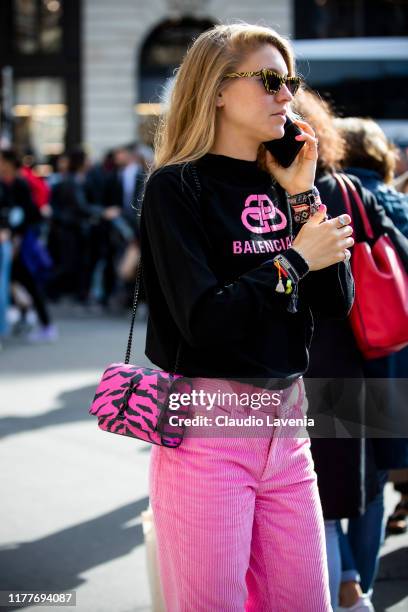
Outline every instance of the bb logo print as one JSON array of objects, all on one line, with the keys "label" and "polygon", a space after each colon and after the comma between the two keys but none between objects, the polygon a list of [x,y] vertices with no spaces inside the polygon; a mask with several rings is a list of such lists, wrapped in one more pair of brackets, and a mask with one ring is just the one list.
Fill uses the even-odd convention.
[{"label": "bb logo print", "polygon": [[[287,225],[287,220],[285,216],[272,202],[266,194],[253,194],[248,196],[245,202],[245,207],[242,213],[241,218],[243,225],[253,233],[262,234],[284,229]],[[251,204],[256,203],[255,206]]]}]

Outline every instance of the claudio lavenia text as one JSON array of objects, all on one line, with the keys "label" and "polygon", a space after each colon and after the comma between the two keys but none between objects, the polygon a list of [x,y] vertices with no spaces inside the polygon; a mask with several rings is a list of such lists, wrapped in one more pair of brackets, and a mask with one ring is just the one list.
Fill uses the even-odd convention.
[{"label": "claudio lavenia text", "polygon": [[223,427],[240,426],[264,426],[265,424],[270,427],[314,427],[314,419],[309,418],[305,415],[301,418],[279,418],[265,413],[266,419],[251,415],[244,417],[233,417],[226,415],[218,415],[214,418],[206,416],[198,415],[192,418],[188,418],[172,414],[169,418],[169,424],[172,426],[181,426],[181,425],[197,427],[211,427],[214,425]]}]

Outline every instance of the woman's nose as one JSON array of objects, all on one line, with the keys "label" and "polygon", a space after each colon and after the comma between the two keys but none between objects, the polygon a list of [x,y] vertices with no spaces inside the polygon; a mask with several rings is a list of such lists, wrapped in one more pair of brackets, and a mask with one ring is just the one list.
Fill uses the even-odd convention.
[{"label": "woman's nose", "polygon": [[291,93],[286,84],[283,84],[279,90],[275,95],[275,99],[278,101],[290,101],[293,99],[293,95]]}]

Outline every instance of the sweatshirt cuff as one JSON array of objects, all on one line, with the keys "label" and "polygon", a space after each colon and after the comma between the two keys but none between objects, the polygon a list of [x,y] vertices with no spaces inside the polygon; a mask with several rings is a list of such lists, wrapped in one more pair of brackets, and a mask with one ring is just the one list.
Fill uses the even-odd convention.
[{"label": "sweatshirt cuff", "polygon": [[301,279],[309,272],[309,266],[307,260],[297,251],[292,246],[291,248],[278,255],[271,259],[264,261],[261,265],[278,262],[284,269],[293,283],[297,283]]},{"label": "sweatshirt cuff", "polygon": [[295,248],[292,247],[284,252],[284,256],[289,262],[294,270],[295,273],[298,277],[296,282],[305,276],[310,271],[309,265],[307,261]]},{"label": "sweatshirt cuff", "polygon": [[[278,268],[278,282],[275,288],[275,292],[282,294],[290,294],[289,304],[288,302],[287,310],[292,313],[296,313],[298,310],[297,306],[298,302],[298,288],[299,280],[303,278],[309,271],[309,266],[307,261],[292,246],[291,248],[277,255],[273,258],[264,262],[260,265],[270,264],[271,263]],[[286,287],[285,289],[284,280],[282,277],[286,277]]]}]

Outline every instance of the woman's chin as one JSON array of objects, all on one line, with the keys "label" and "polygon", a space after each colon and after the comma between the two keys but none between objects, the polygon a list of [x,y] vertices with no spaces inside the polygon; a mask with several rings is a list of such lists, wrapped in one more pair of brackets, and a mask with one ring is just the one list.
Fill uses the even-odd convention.
[{"label": "woman's chin", "polygon": [[270,130],[268,137],[264,140],[267,141],[272,140],[279,139],[283,138],[284,134],[284,125],[280,126],[276,126],[274,129]]}]

